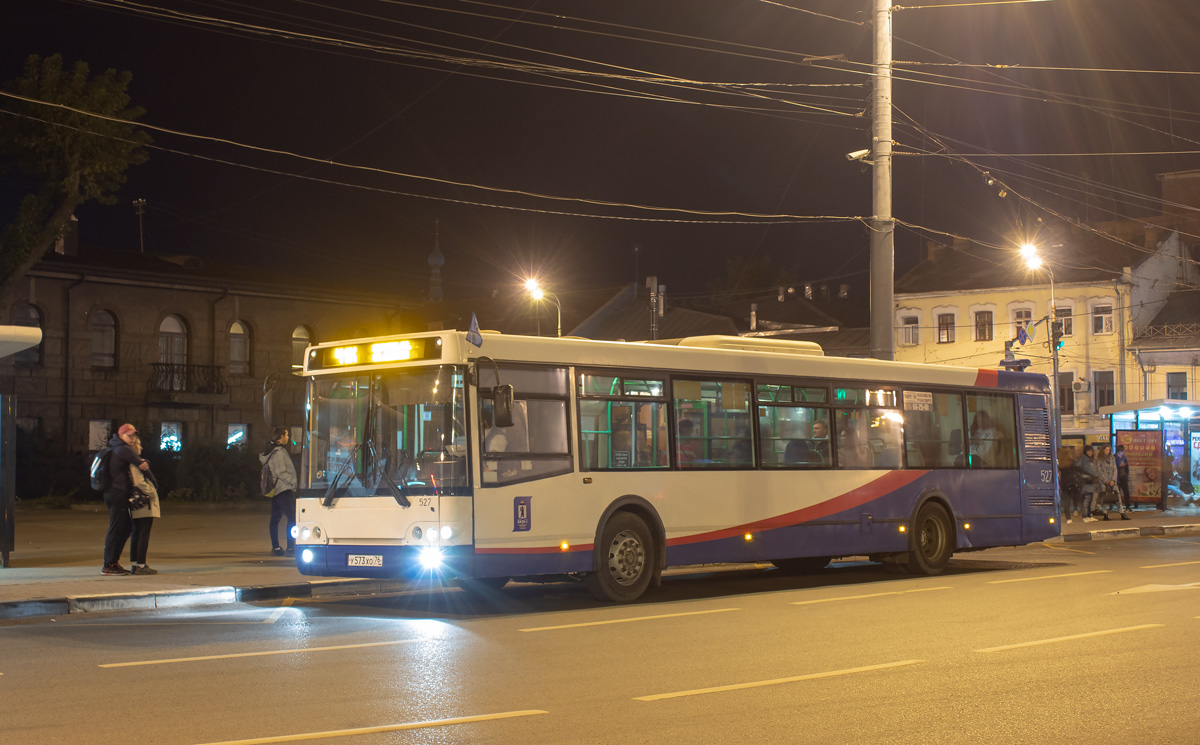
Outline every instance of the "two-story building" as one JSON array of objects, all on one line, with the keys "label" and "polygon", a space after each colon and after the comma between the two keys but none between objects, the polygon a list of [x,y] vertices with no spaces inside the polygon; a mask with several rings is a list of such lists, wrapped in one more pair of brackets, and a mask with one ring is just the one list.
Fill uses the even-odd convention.
[{"label": "two-story building", "polygon": [[[1197,268],[1199,233],[1184,232],[1198,227],[1186,210],[1165,213],[1142,220],[1043,230],[1036,243],[1046,266],[1030,270],[1015,247],[1002,249],[960,241],[930,247],[926,259],[897,280],[895,296],[896,360],[996,368],[1010,347],[1014,357],[1031,361],[1030,370],[1052,376],[1051,317],[1061,334],[1056,391],[1064,443],[1107,439],[1108,425],[1098,412],[1101,406],[1158,398],[1196,398],[1200,309]],[[1164,176],[1164,201],[1195,196],[1200,205],[1200,172]]]}]

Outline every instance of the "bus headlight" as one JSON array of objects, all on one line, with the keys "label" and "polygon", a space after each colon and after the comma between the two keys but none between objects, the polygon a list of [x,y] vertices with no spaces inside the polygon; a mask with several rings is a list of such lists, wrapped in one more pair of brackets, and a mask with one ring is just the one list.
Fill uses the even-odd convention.
[{"label": "bus headlight", "polygon": [[301,560],[305,563],[311,563],[314,559],[312,550],[308,549],[301,550],[300,556]]},{"label": "bus headlight", "polygon": [[450,525],[443,525],[440,529],[440,536],[443,541],[448,541],[453,535],[453,531]]},{"label": "bus headlight", "polygon": [[414,541],[420,541],[422,537],[423,533],[423,529],[419,526],[414,526],[411,532],[412,537]]},{"label": "bus headlight", "polygon": [[290,534],[293,539],[297,538],[298,532],[298,526],[293,525],[293,526],[290,530]]},{"label": "bus headlight", "polygon": [[428,570],[432,570],[441,566],[442,562],[442,552],[438,547],[430,546],[423,549],[420,553],[419,558],[422,568]]}]

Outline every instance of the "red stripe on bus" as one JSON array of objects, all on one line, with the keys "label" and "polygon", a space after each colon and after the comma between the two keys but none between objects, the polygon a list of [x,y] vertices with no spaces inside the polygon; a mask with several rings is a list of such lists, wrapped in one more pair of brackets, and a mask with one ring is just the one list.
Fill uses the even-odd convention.
[{"label": "red stripe on bus", "polygon": [[572,545],[569,550],[564,552],[559,545],[534,547],[530,548],[476,548],[474,553],[481,554],[535,554],[558,553],[569,553],[583,551],[591,552],[593,544],[579,544],[577,545]]},{"label": "red stripe on bus", "polygon": [[976,387],[981,387],[998,388],[999,370],[978,369],[975,384]]},{"label": "red stripe on bus", "polygon": [[782,527],[786,527],[829,516],[867,503],[910,484],[926,474],[925,470],[891,471],[875,480],[848,492],[810,507],[736,527],[667,540],[668,545],[673,546],[715,540]]}]

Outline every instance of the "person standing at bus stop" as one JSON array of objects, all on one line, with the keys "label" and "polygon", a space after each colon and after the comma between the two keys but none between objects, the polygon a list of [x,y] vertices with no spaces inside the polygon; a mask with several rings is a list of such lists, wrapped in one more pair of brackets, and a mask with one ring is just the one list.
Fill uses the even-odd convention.
[{"label": "person standing at bus stop", "polygon": [[102,574],[111,575],[127,575],[132,573],[119,564],[120,557],[131,534],[130,499],[132,491],[130,476],[130,465],[146,472],[150,465],[132,449],[138,434],[134,425],[125,422],[109,442],[110,452],[106,467],[111,479],[110,487],[104,492],[104,500],[109,513],[109,525],[105,540]]},{"label": "person standing at bus stop", "polygon": [[285,556],[285,549],[281,547],[278,537],[278,525],[286,515],[286,533],[285,542],[287,555],[293,554],[295,542],[293,532],[296,522],[295,489],[297,485],[297,475],[287,447],[290,441],[289,430],[285,427],[276,427],[259,459],[269,471],[273,487],[266,496],[271,497],[271,511],[269,530],[273,556]]},{"label": "person standing at bus stop", "polygon": [[1094,522],[1098,519],[1092,515],[1097,495],[1100,488],[1100,475],[1094,460],[1094,448],[1090,444],[1084,446],[1083,453],[1077,461],[1076,466],[1081,473],[1081,489],[1083,496],[1083,507],[1081,515],[1084,522]]}]

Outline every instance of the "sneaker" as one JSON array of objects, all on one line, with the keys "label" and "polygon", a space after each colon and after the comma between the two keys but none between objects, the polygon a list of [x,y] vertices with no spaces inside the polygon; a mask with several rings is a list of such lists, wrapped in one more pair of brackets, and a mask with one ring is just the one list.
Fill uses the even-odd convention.
[{"label": "sneaker", "polygon": [[146,565],[133,565],[131,573],[134,575],[154,575],[158,574],[158,571]]},{"label": "sneaker", "polygon": [[1098,519],[1094,517],[1087,517],[1083,518],[1083,522],[1087,523],[1088,522],[1094,522],[1098,521]]},{"label": "sneaker", "polygon": [[1131,517],[1127,514],[1123,512],[1121,513],[1120,514],[1120,519],[1125,520],[1131,520]]},{"label": "sneaker", "polygon": [[1068,523],[1066,524],[1073,524],[1074,521],[1073,518],[1068,518],[1066,522]]},{"label": "sneaker", "polygon": [[271,553],[275,556],[284,556],[285,552],[283,548],[279,547],[274,547]]},{"label": "sneaker", "polygon": [[130,571],[118,564],[113,564],[109,565],[103,565],[102,570],[102,574],[107,575],[129,575]]}]

